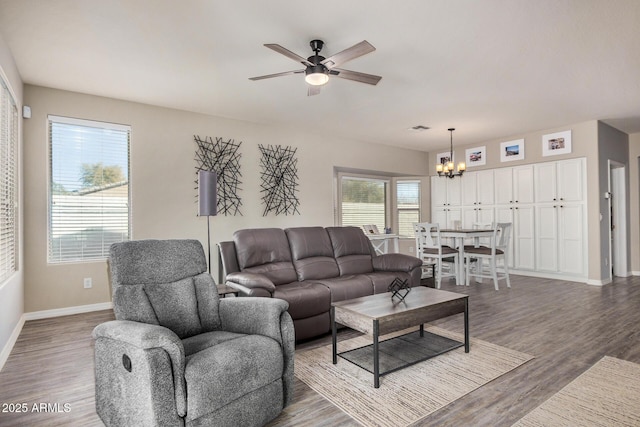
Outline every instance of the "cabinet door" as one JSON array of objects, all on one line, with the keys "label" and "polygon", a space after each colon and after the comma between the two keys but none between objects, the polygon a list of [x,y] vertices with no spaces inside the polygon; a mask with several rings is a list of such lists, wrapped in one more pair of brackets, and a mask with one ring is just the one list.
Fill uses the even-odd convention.
[{"label": "cabinet door", "polygon": [[512,223],[511,236],[509,241],[507,257],[508,255],[508,264],[510,268],[514,268],[514,261],[515,257],[514,250],[514,243],[516,230],[514,222],[514,208],[505,206],[499,206],[495,208],[495,223]]},{"label": "cabinet door", "polygon": [[513,208],[514,216],[514,227],[511,228],[515,230],[514,237],[514,250],[515,254],[514,265],[516,269],[535,270],[535,237],[534,210],[533,206],[517,206]]},{"label": "cabinet door", "polygon": [[536,253],[537,269],[541,271],[556,272],[558,269],[558,227],[557,216],[558,206],[550,204],[538,206],[536,210],[536,222],[537,234],[536,245],[537,249]]},{"label": "cabinet door", "polygon": [[529,203],[533,203],[534,199],[534,181],[533,166],[527,165],[528,166],[513,167],[514,202],[522,204]]},{"label": "cabinet door", "polygon": [[448,208],[447,211],[447,217],[446,228],[454,228],[454,223],[459,221],[461,224],[462,218],[462,209],[460,208]]},{"label": "cabinet door", "polygon": [[559,201],[583,201],[583,165],[584,159],[571,159],[569,160],[561,161],[557,162],[557,193]]},{"label": "cabinet door", "polygon": [[494,205],[494,170],[486,170],[477,172],[477,200],[479,205]]},{"label": "cabinet door", "polygon": [[447,178],[439,178],[447,182],[447,202],[449,206],[460,206],[462,199],[462,188],[461,184],[462,178],[455,178],[451,179]]},{"label": "cabinet door", "polygon": [[466,172],[462,178],[462,202],[463,206],[468,206],[477,205],[478,200],[477,195],[477,182],[478,172]]},{"label": "cabinet door", "polygon": [[462,210],[462,227],[466,229],[471,229],[476,222],[478,222],[477,215],[477,207],[463,207]]},{"label": "cabinet door", "polygon": [[585,276],[583,234],[584,207],[581,204],[571,205],[564,204],[559,206],[558,211],[558,229],[559,272],[567,274]]},{"label": "cabinet door", "polygon": [[556,162],[549,162],[547,163],[542,163],[534,165],[535,183],[536,183],[535,192],[535,200],[539,203],[549,202],[551,203],[557,201],[558,198],[557,193],[557,177],[556,173],[557,171]]},{"label": "cabinet door", "polygon": [[446,178],[442,178],[437,176],[431,176],[431,199],[432,205],[437,206],[445,206],[447,199],[447,195]]},{"label": "cabinet door", "polygon": [[512,168],[502,168],[494,170],[494,186],[495,204],[504,205],[512,204],[514,200],[513,197],[513,187]]},{"label": "cabinet door", "polygon": [[442,207],[435,207],[432,211],[432,217],[431,221],[432,223],[436,223],[440,225],[440,228],[446,228],[447,218],[447,213],[446,208]]}]

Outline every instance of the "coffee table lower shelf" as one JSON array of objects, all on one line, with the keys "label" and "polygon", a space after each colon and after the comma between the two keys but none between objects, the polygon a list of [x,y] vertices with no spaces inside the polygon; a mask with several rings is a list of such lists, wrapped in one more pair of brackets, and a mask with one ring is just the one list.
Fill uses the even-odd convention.
[{"label": "coffee table lower shelf", "polygon": [[[460,347],[464,346],[464,343],[423,330],[422,325],[420,330],[415,331],[379,342],[378,347],[379,375],[381,376],[429,359]],[[364,346],[336,354],[346,360],[369,372],[374,374],[374,345]]]}]

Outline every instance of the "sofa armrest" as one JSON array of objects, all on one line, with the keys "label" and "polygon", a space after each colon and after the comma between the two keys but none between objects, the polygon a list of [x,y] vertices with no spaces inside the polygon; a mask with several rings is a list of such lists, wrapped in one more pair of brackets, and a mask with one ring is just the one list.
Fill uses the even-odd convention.
[{"label": "sofa armrest", "polygon": [[229,286],[239,290],[245,296],[258,296],[256,295],[261,289],[267,292],[272,296],[275,290],[275,286],[273,282],[265,276],[257,273],[239,272],[227,274],[226,283]]},{"label": "sofa armrest", "polygon": [[162,349],[167,353],[170,359],[173,372],[173,379],[177,412],[182,416],[186,416],[186,386],[184,378],[185,356],[183,344],[177,335],[172,331],[162,326],[124,320],[115,320],[100,324],[94,328],[92,336],[96,340],[112,340],[125,343],[141,350]]},{"label": "sofa armrest", "polygon": [[409,272],[423,265],[422,260],[416,257],[404,254],[394,253],[387,254],[383,254],[372,258],[374,271],[396,271]]}]

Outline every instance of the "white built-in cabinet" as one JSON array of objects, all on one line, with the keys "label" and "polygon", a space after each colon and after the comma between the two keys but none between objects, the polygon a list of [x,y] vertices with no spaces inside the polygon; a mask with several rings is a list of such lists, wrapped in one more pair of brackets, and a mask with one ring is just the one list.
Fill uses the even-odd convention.
[{"label": "white built-in cabinet", "polygon": [[442,228],[449,228],[453,227],[454,221],[461,221],[462,217],[462,212],[461,208],[462,200],[462,195],[461,180],[458,178],[451,179],[447,178],[432,177],[431,183],[432,193],[432,221],[440,224]]},{"label": "white built-in cabinet", "polygon": [[572,159],[564,161],[535,165],[535,175],[536,183],[540,183],[536,188],[536,227],[538,231],[536,245],[536,269],[540,271],[576,275],[584,274],[585,268],[585,232],[586,214],[584,181],[585,159]]},{"label": "white built-in cabinet", "polygon": [[586,278],[586,199],[585,176],[586,161],[584,157],[536,164],[477,171],[466,171],[464,176],[451,179],[436,176],[431,178],[432,202],[432,221],[440,224],[442,228],[451,228],[455,221],[461,221],[463,227],[469,228],[475,223],[508,222],[513,224],[508,256],[510,268],[525,273],[531,271],[543,275]]}]

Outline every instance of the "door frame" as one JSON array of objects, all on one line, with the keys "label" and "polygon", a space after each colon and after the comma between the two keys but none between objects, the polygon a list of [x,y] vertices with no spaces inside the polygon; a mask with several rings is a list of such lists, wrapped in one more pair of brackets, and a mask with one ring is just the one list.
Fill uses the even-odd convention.
[{"label": "door frame", "polygon": [[[610,265],[608,269],[609,278],[613,280],[613,276],[625,277],[629,276],[627,242],[627,215],[626,208],[627,204],[626,179],[626,167],[624,164],[608,159],[608,205],[609,209],[607,215],[609,243],[609,255]],[[612,225],[616,226],[612,229]]]}]

